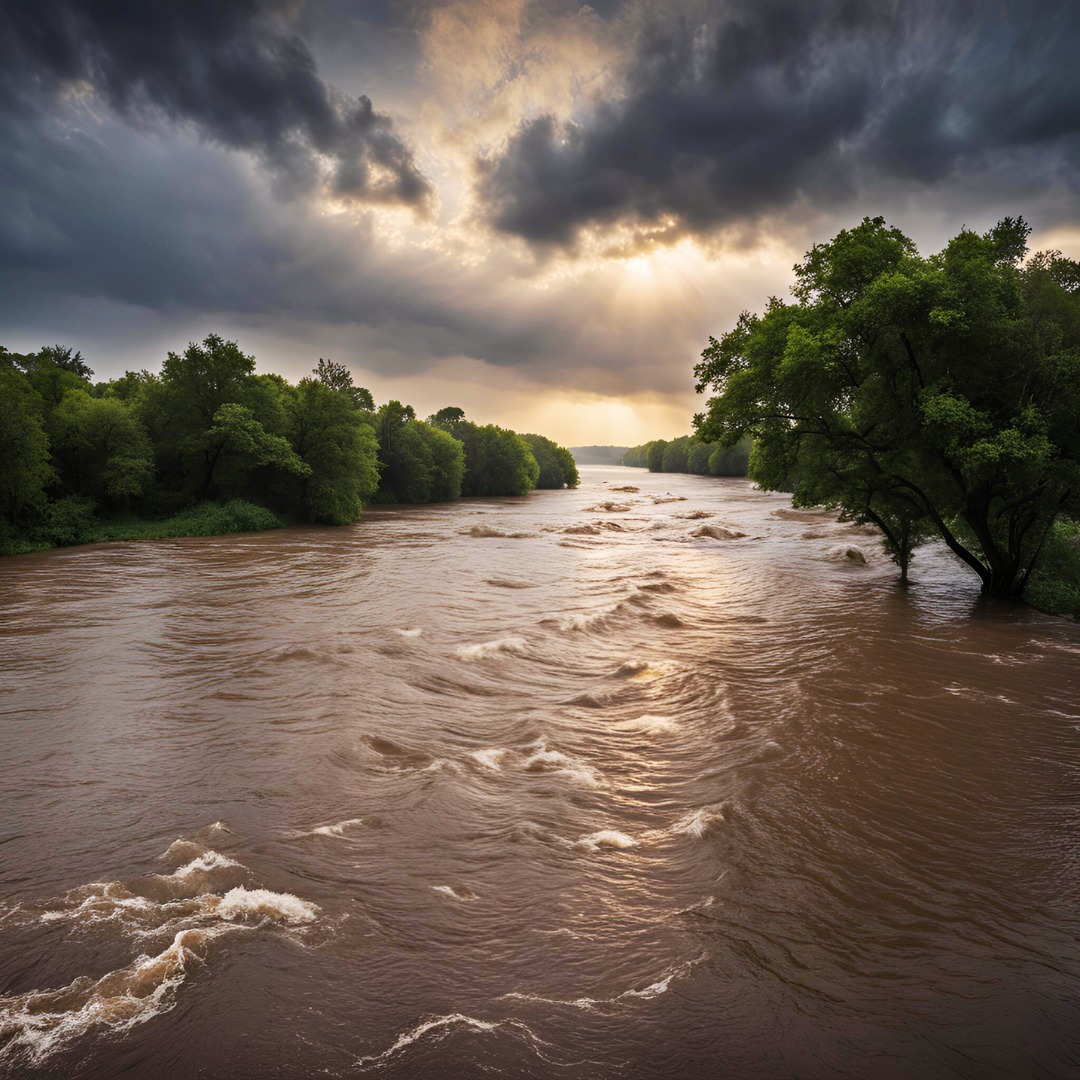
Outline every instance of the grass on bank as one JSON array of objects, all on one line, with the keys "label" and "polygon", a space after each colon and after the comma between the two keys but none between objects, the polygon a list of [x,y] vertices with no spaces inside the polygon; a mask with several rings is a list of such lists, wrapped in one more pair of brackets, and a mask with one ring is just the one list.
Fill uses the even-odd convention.
[{"label": "grass on bank", "polygon": [[0,534],[0,555],[34,552],[60,547],[115,541],[208,536],[282,528],[286,522],[265,507],[241,499],[200,503],[169,517],[158,520],[146,520],[130,514],[98,518],[92,501],[74,495],[50,504],[37,528],[27,535],[13,536]]}]

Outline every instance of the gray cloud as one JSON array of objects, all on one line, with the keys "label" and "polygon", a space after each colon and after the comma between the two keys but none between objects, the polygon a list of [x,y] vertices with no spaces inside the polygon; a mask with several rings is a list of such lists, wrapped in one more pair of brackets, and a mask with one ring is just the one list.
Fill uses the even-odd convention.
[{"label": "gray cloud", "polygon": [[86,83],[114,112],[137,124],[159,119],[191,126],[202,137],[232,149],[254,153],[274,174],[284,190],[311,190],[326,168],[329,193],[342,198],[427,209],[434,193],[387,116],[376,112],[368,97],[347,98],[322,81],[307,45],[291,31],[290,6],[282,2],[225,2],[201,0],[150,3],[145,0],[42,0],[32,3],[3,3],[4,33],[0,47],[0,108],[12,115],[55,107],[55,94]]},{"label": "gray cloud", "polygon": [[502,151],[478,162],[477,190],[485,217],[497,229],[533,242],[571,247],[581,228],[628,224],[646,227],[669,221],[669,236],[708,231],[803,204],[830,210],[882,184],[932,185],[976,177],[992,162],[1006,189],[1022,181],[1033,196],[1056,182],[1079,188],[1080,140],[1080,23],[1069,0],[1050,3],[874,3],[855,0],[728,0],[684,6],[681,17],[665,4],[659,17],[644,18],[622,76],[626,92],[573,125],[544,116],[524,122]]}]

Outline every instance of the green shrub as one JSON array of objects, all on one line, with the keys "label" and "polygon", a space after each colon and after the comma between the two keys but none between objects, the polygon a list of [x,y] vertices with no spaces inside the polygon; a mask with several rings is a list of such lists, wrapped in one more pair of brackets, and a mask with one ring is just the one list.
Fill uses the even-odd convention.
[{"label": "green shrub", "polygon": [[69,546],[93,542],[96,523],[94,502],[89,498],[73,495],[49,503],[42,512],[41,519],[31,535],[32,539],[53,546]]},{"label": "green shrub", "polygon": [[1026,587],[1024,598],[1035,607],[1050,614],[1067,615],[1080,619],[1080,523],[1069,519],[1061,519],[1054,525],[1039,562]]}]

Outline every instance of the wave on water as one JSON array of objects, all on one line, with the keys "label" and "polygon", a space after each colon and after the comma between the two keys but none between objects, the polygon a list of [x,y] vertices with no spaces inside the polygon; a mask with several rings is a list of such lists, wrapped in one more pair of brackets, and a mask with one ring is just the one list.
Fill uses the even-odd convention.
[{"label": "wave on water", "polygon": [[500,747],[490,747],[470,752],[470,756],[486,768],[493,771],[497,771],[501,770],[501,759],[512,751],[506,748]]},{"label": "wave on water", "polygon": [[358,818],[344,820],[336,823],[317,827],[302,835],[316,835],[337,837],[341,837],[345,835],[346,831],[356,826],[363,824],[363,819]]},{"label": "wave on water", "polygon": [[611,513],[617,513],[628,512],[631,508],[630,504],[618,503],[611,501],[604,501],[592,507],[587,508],[585,512],[592,513],[598,513],[602,512]]},{"label": "wave on water", "polygon": [[703,525],[689,531],[691,536],[699,538],[708,538],[724,541],[745,538],[747,534],[729,527],[714,525]]},{"label": "wave on water", "polygon": [[605,849],[624,850],[638,846],[639,841],[625,833],[614,829],[604,829],[580,838],[574,843],[574,847],[591,852],[597,852]]},{"label": "wave on water", "polygon": [[701,838],[715,825],[728,819],[728,804],[713,804],[696,809],[686,814],[671,826],[670,832]]},{"label": "wave on water", "polygon": [[177,989],[206,958],[206,947],[213,939],[237,927],[219,925],[201,929],[178,930],[170,946],[156,955],[143,954],[130,964],[95,980],[84,976],[57,990],[34,991],[0,999],[0,1058],[22,1056],[36,1064],[96,1026],[122,1032],[173,1008]]},{"label": "wave on water", "polygon": [[480,643],[458,647],[455,651],[457,656],[461,659],[469,662],[487,659],[506,654],[520,654],[525,648],[527,644],[526,639],[518,635],[509,635],[504,637]]},{"label": "wave on water", "polygon": [[421,628],[395,628],[394,632],[400,636],[406,638],[416,638],[422,635],[423,632]]},{"label": "wave on water", "polygon": [[514,1000],[575,1008],[587,1011],[594,1011],[607,1007],[618,1007],[629,1001],[638,1000],[652,1000],[661,996],[668,991],[675,980],[687,976],[705,957],[700,956],[669,968],[656,981],[640,989],[630,989],[612,997],[600,998],[585,996],[573,999],[560,999],[519,992],[512,992],[502,995],[502,1000]]},{"label": "wave on water", "polygon": [[866,565],[868,561],[865,553],[861,548],[851,545],[838,545],[828,550],[826,557],[832,561],[853,563],[861,565]]},{"label": "wave on water", "polygon": [[523,1022],[513,1019],[494,1021],[484,1021],[458,1012],[424,1020],[409,1031],[399,1036],[393,1045],[381,1053],[362,1057],[357,1060],[356,1066],[380,1065],[388,1059],[427,1036],[439,1042],[455,1031],[469,1031],[481,1034],[487,1034],[502,1030],[534,1044],[541,1042]]},{"label": "wave on water", "polygon": [[481,525],[475,525],[466,530],[462,530],[461,534],[475,538],[504,538],[523,539],[532,538],[535,534],[527,532],[509,532],[489,526]]},{"label": "wave on water", "polygon": [[536,587],[533,583],[516,581],[505,579],[494,578],[496,579],[486,579],[484,583],[493,587],[511,589],[527,589]]},{"label": "wave on water", "polygon": [[673,732],[678,729],[678,722],[672,717],[654,714],[644,714],[637,717],[617,722],[611,726],[619,730],[645,734],[665,734]]},{"label": "wave on water", "polygon": [[393,772],[413,771],[437,766],[440,762],[430,754],[376,735],[362,735],[360,739],[361,744],[378,757],[379,768]]},{"label": "wave on water", "polygon": [[530,751],[521,764],[521,770],[530,773],[552,773],[565,776],[589,787],[599,787],[601,782],[598,772],[592,767],[558,750],[550,748],[544,739],[539,739],[525,748]]},{"label": "wave on water", "polygon": [[466,886],[440,885],[432,886],[432,890],[436,892],[449,897],[454,900],[462,902],[470,902],[478,899],[478,895],[470,888]]},{"label": "wave on water", "polygon": [[[275,925],[286,929],[305,928],[317,920],[319,907],[292,894],[243,885],[226,886],[221,879],[251,872],[234,859],[205,848],[170,874],[151,874],[126,881],[94,882],[42,903],[22,906],[24,917],[46,924],[66,921],[75,932],[108,922],[137,940],[170,937],[172,942],[158,953],[142,953],[130,963],[97,978],[82,975],[66,986],[0,997],[0,1060],[15,1058],[37,1063],[96,1026],[122,1032],[172,1008],[181,983],[207,960],[209,943],[226,934]],[[201,846],[184,838],[170,845],[165,858],[186,858]]]}]

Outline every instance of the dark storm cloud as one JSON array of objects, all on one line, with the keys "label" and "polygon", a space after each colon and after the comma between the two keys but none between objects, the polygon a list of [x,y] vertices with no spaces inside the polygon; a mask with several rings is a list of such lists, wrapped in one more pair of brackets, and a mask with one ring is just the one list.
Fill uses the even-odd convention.
[{"label": "dark storm cloud", "polygon": [[497,229],[535,242],[570,246],[583,226],[667,224],[671,236],[703,231],[781,211],[801,200],[827,210],[874,190],[968,179],[990,165],[1004,190],[1023,186],[1033,196],[1057,181],[1077,189],[1080,160],[1080,22],[1072,3],[893,3],[850,0],[728,0],[684,7],[681,17],[665,4],[656,19],[644,19],[624,72],[625,92],[577,123],[564,125],[547,115],[525,122],[500,154],[479,161],[477,186],[483,213]]},{"label": "dark storm cloud", "polygon": [[307,45],[291,31],[288,4],[227,0],[35,0],[28,2],[11,1],[2,4],[4,32],[0,39],[0,107],[11,116],[53,108],[57,93],[87,85],[118,114],[137,124],[159,118],[193,128],[200,136],[230,148],[255,154],[287,189],[314,188],[325,166],[331,194],[360,202],[400,204],[425,210],[433,191],[415,163],[410,148],[394,133],[390,119],[376,111],[367,97],[347,98],[322,81]]}]

